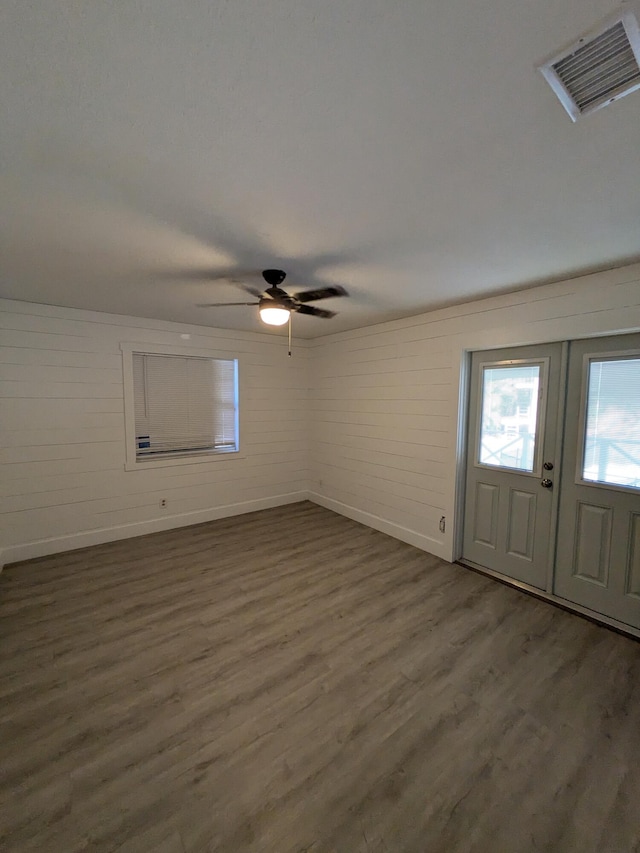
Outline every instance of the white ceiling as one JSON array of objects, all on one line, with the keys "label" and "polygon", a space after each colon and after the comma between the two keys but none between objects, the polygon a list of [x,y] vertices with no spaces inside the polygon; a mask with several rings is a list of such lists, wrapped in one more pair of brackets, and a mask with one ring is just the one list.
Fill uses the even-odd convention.
[{"label": "white ceiling", "polygon": [[452,0],[445,2],[370,0],[125,0],[109,2],[3,0],[0,15],[0,292],[4,297],[222,327],[264,330],[251,308],[201,309],[195,303],[244,299],[243,292],[226,281],[196,281],[187,271],[246,272],[244,281],[259,286],[259,269],[281,266],[294,288],[340,282],[352,297],[320,304],[341,312],[333,321],[296,317],[297,334],[310,337],[420,312],[428,308],[627,261],[640,257],[640,91],[573,124],[534,65],[616,9],[608,0]]}]

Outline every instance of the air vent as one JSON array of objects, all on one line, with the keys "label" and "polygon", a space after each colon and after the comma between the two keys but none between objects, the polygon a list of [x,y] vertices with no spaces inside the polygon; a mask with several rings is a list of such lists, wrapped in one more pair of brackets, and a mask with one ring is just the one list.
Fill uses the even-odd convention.
[{"label": "air vent", "polygon": [[633,12],[625,11],[601,25],[538,67],[573,120],[592,112],[640,88],[640,30]]}]

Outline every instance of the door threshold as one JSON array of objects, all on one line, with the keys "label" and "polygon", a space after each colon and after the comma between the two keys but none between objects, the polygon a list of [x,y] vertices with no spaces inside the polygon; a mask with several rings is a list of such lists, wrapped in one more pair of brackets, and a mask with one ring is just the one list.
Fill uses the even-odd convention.
[{"label": "door threshold", "polygon": [[551,604],[561,609],[578,615],[597,624],[636,640],[640,640],[640,630],[619,621],[540,589],[518,580],[509,577],[501,573],[465,559],[460,559],[455,562],[463,567],[490,577],[508,586],[518,589],[527,594]]}]

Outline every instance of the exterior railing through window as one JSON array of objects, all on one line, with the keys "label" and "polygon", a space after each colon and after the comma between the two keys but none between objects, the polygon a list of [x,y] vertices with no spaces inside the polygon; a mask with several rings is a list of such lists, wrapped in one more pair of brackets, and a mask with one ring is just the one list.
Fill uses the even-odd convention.
[{"label": "exterior railing through window", "polygon": [[597,437],[593,438],[587,437],[585,447],[583,478],[590,481],[640,488],[640,440]]},{"label": "exterior railing through window", "polygon": [[480,463],[500,467],[507,467],[529,472],[533,470],[533,460],[535,441],[535,436],[526,431],[515,435],[483,435],[480,448]]}]

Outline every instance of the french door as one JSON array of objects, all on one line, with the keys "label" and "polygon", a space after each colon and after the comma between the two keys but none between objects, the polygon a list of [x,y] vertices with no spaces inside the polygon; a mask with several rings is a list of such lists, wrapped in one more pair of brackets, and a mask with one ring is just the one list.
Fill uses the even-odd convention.
[{"label": "french door", "polygon": [[558,538],[554,590],[556,595],[626,623],[640,628],[640,334],[575,342],[571,347],[568,374],[564,452],[562,462]]},{"label": "french door", "polygon": [[567,362],[563,364],[561,343],[476,353],[472,354],[462,559],[524,583],[640,629],[640,334],[571,342]]},{"label": "french door", "polygon": [[554,344],[472,353],[470,410],[463,545],[463,558],[538,588],[546,588],[554,504],[553,479],[555,463],[562,344]]}]

